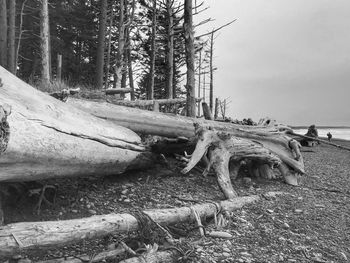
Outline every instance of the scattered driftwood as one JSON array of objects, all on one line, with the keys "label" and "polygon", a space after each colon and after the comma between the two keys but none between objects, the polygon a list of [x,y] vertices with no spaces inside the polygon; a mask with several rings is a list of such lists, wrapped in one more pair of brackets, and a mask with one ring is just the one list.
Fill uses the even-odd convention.
[{"label": "scattered driftwood", "polygon": [[130,93],[131,91],[131,89],[129,88],[113,88],[109,89],[106,89],[105,91],[106,95],[110,95],[121,94]]},{"label": "scattered driftwood", "polygon": [[[141,108],[149,106],[153,106],[155,102],[157,102],[159,106],[165,105],[184,104],[186,103],[186,99],[178,98],[176,99],[168,99],[148,100],[141,100],[129,101],[125,100],[113,101],[113,104],[130,107],[141,107]],[[197,97],[196,102],[200,102],[202,98],[198,98]]]},{"label": "scattered driftwood", "polygon": [[[105,215],[100,215],[79,219],[57,221],[25,222],[9,224],[0,228],[0,256],[12,255],[26,249],[43,248],[49,246],[55,246],[87,239],[105,236],[111,233],[123,233],[133,231],[138,229],[138,221],[133,215],[127,214],[109,214]],[[250,196],[238,197],[232,200],[228,200],[219,202],[215,202],[196,204],[192,206],[198,214],[201,219],[213,217],[220,211],[232,211],[240,208],[245,205],[259,200],[261,198],[257,195]],[[179,208],[152,210],[143,211],[154,221],[161,225],[165,225],[185,222],[194,221],[195,217],[190,207],[181,207]],[[271,192],[266,196],[275,196],[281,193]]]},{"label": "scattered driftwood", "polygon": [[0,74],[3,85],[0,90],[0,115],[1,120],[0,147],[0,181],[30,181],[40,179],[47,179],[60,176],[71,176],[110,175],[119,174],[130,168],[150,166],[152,162],[151,155],[142,144],[139,136],[134,132],[126,128],[93,116],[70,105],[62,102],[50,96],[35,89],[7,71],[0,66]]},{"label": "scattered driftwood", "polygon": [[74,95],[80,92],[80,88],[77,88],[73,89],[64,89],[61,91],[60,91],[49,93],[50,95],[51,96],[64,102],[66,102],[68,98],[70,95]]},{"label": "scattered driftwood", "polygon": [[[229,166],[230,162],[237,166],[244,160],[253,161],[262,165],[267,164],[272,167],[277,166],[282,162],[275,154],[273,154],[259,143],[245,139],[236,137],[231,134],[224,132],[218,132],[211,130],[199,128],[197,131],[197,136],[198,140],[194,151],[191,158],[186,167],[181,171],[186,174],[202,159],[202,157],[207,155],[209,159],[209,163],[206,172],[208,172],[211,166],[212,166],[216,174],[218,183],[226,198],[231,199],[237,197],[237,193],[233,189],[231,182]],[[237,169],[230,169],[237,172]]]},{"label": "scattered driftwood", "polygon": [[287,133],[291,135],[292,136],[293,136],[301,138],[311,140],[323,143],[329,145],[334,146],[338,148],[350,151],[350,148],[344,146],[329,142],[329,141],[313,137],[311,137],[304,135],[298,134],[293,132],[289,132]]}]

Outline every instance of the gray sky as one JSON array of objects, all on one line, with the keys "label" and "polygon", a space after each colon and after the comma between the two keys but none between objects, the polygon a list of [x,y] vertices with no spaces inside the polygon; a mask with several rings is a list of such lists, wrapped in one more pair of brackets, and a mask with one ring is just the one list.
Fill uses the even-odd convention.
[{"label": "gray sky", "polygon": [[[214,87],[214,95],[223,99],[229,97],[231,101],[228,111],[229,116],[240,119],[250,117],[257,121],[262,117],[268,116],[290,125],[350,125],[350,0],[344,0],[205,0],[205,4],[211,7],[201,17],[210,17],[216,20],[195,30],[197,35],[224,24],[235,18],[236,22],[221,30],[215,41],[214,64],[219,69],[215,72]],[[194,21],[198,23],[200,18],[196,16]]]}]

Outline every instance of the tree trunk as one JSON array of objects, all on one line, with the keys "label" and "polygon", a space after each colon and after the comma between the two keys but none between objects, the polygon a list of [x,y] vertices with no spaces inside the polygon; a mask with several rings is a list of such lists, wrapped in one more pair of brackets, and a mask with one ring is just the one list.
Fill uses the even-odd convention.
[{"label": "tree trunk", "polygon": [[167,98],[169,99],[173,98],[173,89],[174,67],[174,33],[173,26],[174,28],[173,17],[173,2],[172,0],[168,0],[166,1],[167,13],[168,22],[167,29],[167,62],[166,60],[167,66],[167,75],[166,80],[167,82],[166,87],[167,91],[166,89]]},{"label": "tree trunk", "polygon": [[151,50],[150,65],[150,69],[149,84],[147,92],[147,99],[149,100],[153,100],[154,98],[154,87],[155,67],[156,47],[156,32],[157,22],[156,18],[157,14],[157,0],[152,0],[153,4],[152,23],[151,44]]},{"label": "tree trunk", "polygon": [[214,36],[214,32],[211,33],[210,50],[210,63],[209,67],[210,73],[210,82],[209,105],[211,112],[213,112],[213,78],[213,52]]},{"label": "tree trunk", "polygon": [[50,64],[49,43],[49,23],[48,4],[48,0],[43,0],[41,1],[42,5],[40,11],[40,15],[41,47],[41,63],[42,67],[41,70],[41,74],[42,82],[46,84],[50,82]]},{"label": "tree trunk", "polygon": [[114,83],[113,88],[121,88],[121,83],[123,64],[123,57],[125,45],[125,14],[124,1],[126,0],[123,0],[119,1],[119,15],[118,36],[118,46],[116,58],[116,62],[114,78]]},{"label": "tree trunk", "polygon": [[194,62],[195,58],[194,45],[193,20],[192,9],[192,0],[185,0],[184,13],[184,32],[185,38],[186,60],[187,72],[186,76],[187,80],[186,84],[187,98],[187,116],[192,117],[196,117],[196,112],[195,89],[195,77]]},{"label": "tree trunk", "polygon": [[14,74],[16,75],[17,74],[17,70],[18,60],[19,53],[21,42],[23,30],[22,31],[23,22],[23,18],[25,5],[27,1],[28,0],[24,0],[22,3],[20,15],[19,29],[18,38],[17,44],[15,52],[15,70]]},{"label": "tree trunk", "polygon": [[105,89],[108,89],[109,84],[109,80],[110,62],[111,44],[112,36],[112,29],[114,17],[114,10],[115,6],[113,2],[110,16],[109,27],[109,32],[107,50],[106,64],[105,81]]},{"label": "tree trunk", "polygon": [[99,22],[98,43],[97,51],[96,70],[96,86],[98,89],[102,89],[103,85],[103,78],[104,74],[103,73],[104,68],[105,38],[106,32],[107,12],[107,0],[101,0],[101,8]]},{"label": "tree trunk", "polygon": [[0,66],[0,74],[3,86],[0,90],[0,118],[1,122],[0,145],[0,181],[28,181],[65,176],[73,176],[110,175],[122,173],[129,168],[136,168],[140,166],[150,166],[149,154],[141,143],[140,137],[132,131],[107,121],[92,116],[33,88],[4,69]]},{"label": "tree trunk", "polygon": [[203,102],[202,105],[204,118],[207,120],[214,120],[214,118],[210,109],[207,103],[205,102]]},{"label": "tree trunk", "polygon": [[[199,55],[199,62],[198,71],[199,69],[198,76],[198,98],[202,97],[201,96],[201,75],[202,59],[202,50],[201,48]],[[202,116],[201,115],[201,110],[200,112],[201,106],[200,102],[199,104],[198,102],[198,117]]]},{"label": "tree trunk", "polygon": [[130,35],[130,31],[129,26],[126,31],[128,47],[126,51],[127,56],[128,72],[129,81],[130,91],[130,100],[133,101],[135,100],[135,90],[134,81],[132,64],[131,51]]},{"label": "tree trunk", "polygon": [[0,0],[0,66],[7,68],[7,7],[6,0]]},{"label": "tree trunk", "polygon": [[[138,221],[133,215],[124,213],[125,214],[114,214],[100,215],[79,219],[56,221],[28,222],[9,224],[0,228],[0,255],[13,255],[21,250],[47,247],[52,246],[62,245],[67,243],[81,241],[81,239],[102,237],[112,233],[127,233],[138,229]],[[192,209],[196,211],[201,218],[209,218],[219,211],[231,211],[241,208],[242,206],[259,200],[259,196],[254,195],[252,196],[238,197],[235,200],[197,204],[191,207],[185,207],[143,211],[148,215],[156,222],[162,225],[166,225],[192,221],[196,221]]]},{"label": "tree trunk", "polygon": [[11,0],[13,1],[9,1],[9,10],[8,29],[8,68],[10,72],[14,73],[15,71],[15,19],[16,13],[15,15],[16,7],[16,0]]}]

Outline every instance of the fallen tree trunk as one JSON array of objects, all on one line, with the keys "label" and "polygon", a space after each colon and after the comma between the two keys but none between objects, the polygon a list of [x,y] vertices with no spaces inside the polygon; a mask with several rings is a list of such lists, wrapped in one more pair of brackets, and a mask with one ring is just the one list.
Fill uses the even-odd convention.
[{"label": "fallen tree trunk", "polygon": [[134,132],[126,128],[93,116],[70,105],[56,99],[35,89],[1,67],[0,72],[2,85],[0,91],[0,181],[28,181],[42,179],[48,179],[60,176],[69,176],[110,175],[121,173],[130,168],[150,166],[150,154],[142,144],[139,136]]},{"label": "fallen tree trunk", "polygon": [[302,158],[296,159],[296,155],[298,151],[298,146],[290,143],[292,139],[283,132],[292,130],[289,127],[268,122],[264,125],[256,126],[243,125],[192,118],[175,115],[158,113],[120,106],[102,102],[97,102],[74,99],[69,99],[67,103],[75,106],[100,118],[105,119],[130,129],[138,133],[156,135],[168,137],[179,137],[184,136],[190,138],[195,136],[195,126],[199,126],[205,128],[209,127],[219,131],[223,131],[228,132],[235,136],[259,142],[266,148],[270,150],[289,166],[299,173],[304,173],[304,167]]},{"label": "fallen tree trunk", "polygon": [[[109,214],[107,215],[99,215],[86,218],[58,221],[34,222],[26,222],[9,224],[0,228],[0,255],[12,255],[23,249],[42,248],[48,246],[55,246],[90,238],[102,237],[112,233],[123,233],[133,231],[138,229],[138,221],[132,214]],[[201,218],[209,218],[214,216],[219,211],[231,211],[240,208],[245,205],[259,200],[261,198],[257,195],[240,197],[227,201],[205,203],[193,205],[192,207],[185,207],[143,211],[156,222],[162,225],[174,224],[184,222],[195,221],[195,217],[192,211],[193,208]],[[271,192],[266,195],[270,196],[275,196],[282,193]]]},{"label": "fallen tree trunk", "polygon": [[[218,130],[233,132],[244,132],[248,131],[261,132],[277,132],[291,129],[286,126],[276,126],[272,124],[269,125],[259,126],[239,125],[235,124],[187,117],[171,114],[167,114],[120,106],[105,102],[90,101],[72,98],[70,98],[67,103],[102,119],[108,120],[117,124],[128,128],[138,133],[156,135],[168,137],[179,137],[183,136],[191,138],[195,136],[195,129],[194,124],[198,124],[202,127],[211,127]],[[120,103],[130,103],[122,100]]]}]

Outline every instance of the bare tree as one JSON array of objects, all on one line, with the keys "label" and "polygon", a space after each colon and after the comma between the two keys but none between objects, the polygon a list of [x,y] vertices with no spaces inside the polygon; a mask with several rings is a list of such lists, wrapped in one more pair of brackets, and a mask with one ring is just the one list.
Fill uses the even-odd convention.
[{"label": "bare tree", "polygon": [[125,0],[121,0],[120,2],[119,0],[119,14],[118,35],[118,47],[116,57],[116,62],[114,76],[114,81],[113,88],[119,88],[121,87],[121,83],[123,64],[123,58],[125,43],[125,7],[124,9],[125,4]]},{"label": "bare tree", "polygon": [[185,0],[184,5],[184,29],[185,41],[186,57],[187,75],[186,73],[187,80],[186,84],[187,98],[187,116],[192,117],[196,117],[196,111],[195,88],[195,75],[194,62],[195,58],[194,39],[193,25],[192,4],[192,0]]},{"label": "bare tree", "polygon": [[7,9],[6,0],[0,0],[0,65],[6,68],[7,68]]},{"label": "bare tree", "polygon": [[101,0],[101,8],[99,22],[98,43],[97,51],[96,72],[96,85],[99,89],[103,87],[103,80],[104,58],[106,30],[107,16],[107,0]]},{"label": "bare tree", "polygon": [[46,84],[50,82],[50,64],[49,43],[49,23],[48,4],[48,0],[41,0],[42,7],[41,8],[40,13],[41,45],[41,61],[42,65],[41,74],[42,81],[45,85]]}]

